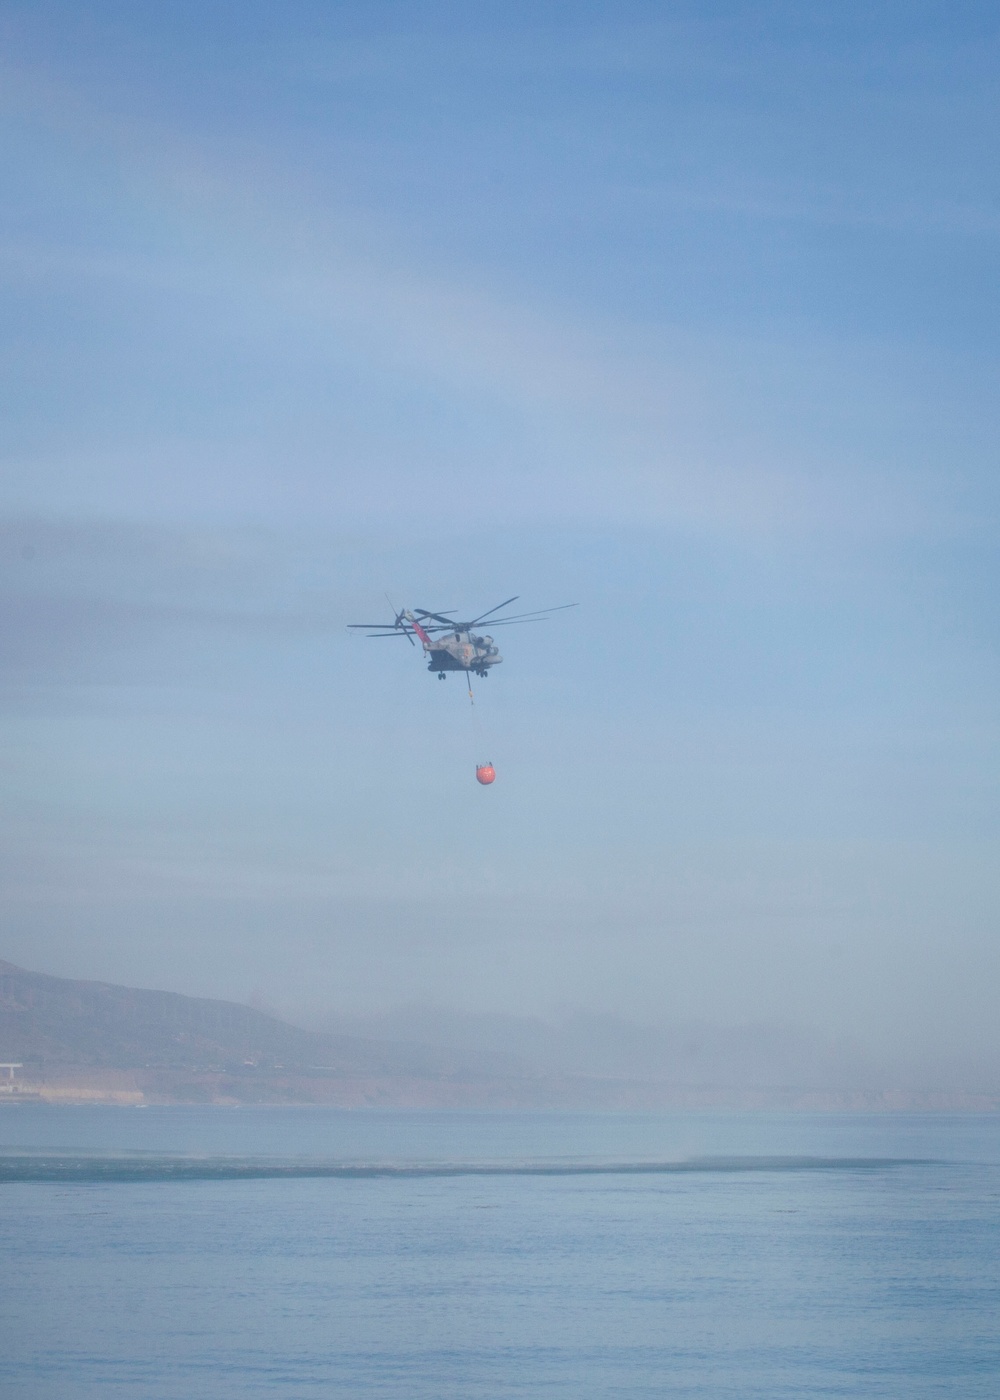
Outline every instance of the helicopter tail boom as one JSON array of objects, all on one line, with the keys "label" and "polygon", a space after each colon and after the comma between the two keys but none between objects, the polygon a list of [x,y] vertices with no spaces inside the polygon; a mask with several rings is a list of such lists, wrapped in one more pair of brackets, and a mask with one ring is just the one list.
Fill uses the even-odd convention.
[{"label": "helicopter tail boom", "polygon": [[432,643],[430,637],[421,624],[412,613],[407,611],[401,615],[423,643],[425,650],[429,649]]}]

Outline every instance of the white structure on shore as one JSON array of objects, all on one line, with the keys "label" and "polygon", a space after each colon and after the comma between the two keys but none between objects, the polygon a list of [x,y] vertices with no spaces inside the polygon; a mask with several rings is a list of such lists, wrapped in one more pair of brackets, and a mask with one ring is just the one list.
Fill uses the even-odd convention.
[{"label": "white structure on shore", "polygon": [[0,1071],[7,1070],[6,1082],[0,1084],[0,1092],[7,1093],[15,1093],[15,1078],[14,1071],[23,1067],[22,1063],[16,1062],[0,1062]]}]

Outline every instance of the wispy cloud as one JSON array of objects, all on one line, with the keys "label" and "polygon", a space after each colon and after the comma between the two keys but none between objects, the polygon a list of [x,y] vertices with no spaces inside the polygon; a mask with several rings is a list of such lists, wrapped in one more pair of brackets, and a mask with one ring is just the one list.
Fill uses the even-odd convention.
[{"label": "wispy cloud", "polygon": [[[892,382],[917,369],[913,356],[886,346],[813,341],[805,358],[795,340],[643,325],[555,298],[528,299],[526,285],[469,267],[442,269],[403,255],[398,237],[373,236],[377,219],[354,206],[332,207],[305,176],[282,171],[265,152],[186,144],[182,133],[105,115],[80,94],[48,77],[43,98],[26,82],[36,116],[101,153],[83,165],[139,228],[158,232],[116,249],[31,243],[8,247],[5,267],[16,286],[43,277],[79,288],[96,306],[141,292],[141,303],[157,320],[158,357],[141,374],[163,373],[186,403],[181,429],[167,432],[164,400],[147,427],[120,421],[112,436],[94,423],[61,443],[48,428],[33,442],[30,431],[8,466],[10,501],[20,511],[69,509],[140,514],[229,513],[294,520],[320,513],[332,521],[429,517],[455,496],[476,500],[493,520],[616,521],[737,533],[824,527],[922,529],[941,521],[940,479],[923,492],[920,477],[866,455],[865,438],[876,416],[895,425],[894,457],[919,450],[926,409]],[[701,194],[661,191],[656,198],[785,218],[793,206],[716,187]],[[191,386],[196,376],[215,387],[200,406]],[[240,365],[232,390],[217,365]],[[938,368],[930,363],[917,371],[930,387]]]}]

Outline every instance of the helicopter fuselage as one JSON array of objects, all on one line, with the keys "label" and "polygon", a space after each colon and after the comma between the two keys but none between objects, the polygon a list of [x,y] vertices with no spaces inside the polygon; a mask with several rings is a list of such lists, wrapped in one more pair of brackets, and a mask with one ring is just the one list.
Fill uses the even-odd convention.
[{"label": "helicopter fuselage", "polygon": [[442,675],[449,671],[472,672],[484,678],[489,668],[501,663],[503,659],[491,636],[474,634],[471,630],[461,629],[431,637],[415,618],[407,618],[422,643],[423,649],[428,658],[428,670]]}]

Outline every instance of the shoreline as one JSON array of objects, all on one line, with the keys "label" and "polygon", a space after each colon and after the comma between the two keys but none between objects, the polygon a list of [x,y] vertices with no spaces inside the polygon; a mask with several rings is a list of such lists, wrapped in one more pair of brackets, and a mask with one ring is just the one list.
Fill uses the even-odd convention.
[{"label": "shoreline", "polygon": [[510,1079],[382,1076],[249,1075],[212,1071],[184,1071],[159,1068],[90,1070],[64,1067],[35,1071],[28,1067],[24,1078],[0,1094],[0,1107],[33,1103],[51,1106],[166,1106],[375,1108],[417,1110],[669,1111],[676,1110],[842,1112],[1000,1112],[1000,1094],[953,1090],[871,1089],[834,1089],[797,1086],[705,1086],[576,1077]]}]

